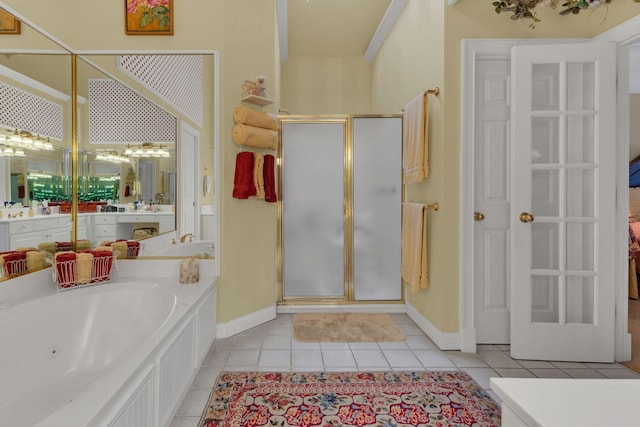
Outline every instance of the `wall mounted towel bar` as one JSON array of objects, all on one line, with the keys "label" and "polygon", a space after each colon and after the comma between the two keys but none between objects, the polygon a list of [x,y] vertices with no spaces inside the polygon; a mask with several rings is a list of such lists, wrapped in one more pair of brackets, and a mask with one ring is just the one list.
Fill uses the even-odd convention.
[{"label": "wall mounted towel bar", "polygon": [[433,204],[429,205],[427,205],[427,209],[433,209],[434,211],[438,211],[439,209],[439,203],[437,201]]},{"label": "wall mounted towel bar", "polygon": [[[424,95],[433,94],[436,96],[439,96],[440,92],[440,88],[437,86],[436,85],[435,89],[429,89],[424,91]],[[404,112],[404,108],[400,111]]]},{"label": "wall mounted towel bar", "polygon": [[435,89],[429,89],[425,91],[425,94],[434,94],[435,96],[439,96],[440,92],[440,88],[437,86],[436,85]]}]

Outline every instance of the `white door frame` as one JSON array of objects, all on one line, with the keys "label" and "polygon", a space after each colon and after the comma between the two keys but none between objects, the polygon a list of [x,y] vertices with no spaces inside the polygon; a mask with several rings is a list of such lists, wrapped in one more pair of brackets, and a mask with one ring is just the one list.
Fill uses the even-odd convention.
[{"label": "white door frame", "polygon": [[[473,222],[474,130],[472,125],[474,114],[474,95],[475,61],[478,56],[506,58],[510,56],[510,48],[516,44],[537,44],[567,42],[567,39],[472,39],[463,41],[462,50],[461,89],[461,155],[460,162],[461,178],[460,201],[460,236],[467,236],[467,244],[460,245],[459,262],[459,322],[461,350],[465,352],[476,352],[476,340],[474,318],[474,298],[473,263],[461,260],[473,260]],[[620,196],[616,197],[616,259],[615,263],[616,279],[615,361],[623,361],[631,359],[631,337],[628,331],[628,264],[627,260],[628,220],[628,208],[629,114],[628,95],[629,91],[628,64],[628,45],[640,39],[640,15],[639,15],[592,39],[569,39],[574,43],[582,41],[613,42],[618,45],[618,71],[616,165],[616,193]]]},{"label": "white door frame", "polygon": [[617,190],[616,205],[617,210],[616,221],[616,259],[615,263],[616,277],[616,324],[615,355],[616,361],[627,361],[631,359],[631,336],[628,331],[628,205],[629,128],[629,45],[640,40],[640,14],[630,19],[593,39],[597,42],[613,42],[618,45],[617,72],[617,116],[616,185]]},{"label": "white door frame", "polygon": [[[193,175],[194,194],[193,231],[194,237],[195,235],[198,239],[200,235],[200,194],[199,190],[200,178],[200,132],[183,120],[179,120],[180,132],[180,143],[179,164],[182,165],[184,160],[191,161],[194,168],[189,172]],[[194,139],[193,158],[189,159],[183,159],[184,153],[182,149],[182,138],[185,133]],[[181,230],[182,226],[178,226],[179,234],[183,234],[185,230]],[[181,190],[180,178],[178,175],[178,183]],[[182,210],[177,208],[177,211],[181,214]],[[186,172],[180,168],[181,174]],[[181,219],[179,219],[179,225],[182,224]]]}]

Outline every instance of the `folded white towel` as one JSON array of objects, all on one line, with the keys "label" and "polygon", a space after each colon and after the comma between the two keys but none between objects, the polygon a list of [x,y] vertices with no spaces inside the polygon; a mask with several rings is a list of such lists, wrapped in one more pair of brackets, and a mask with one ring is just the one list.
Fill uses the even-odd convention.
[{"label": "folded white towel", "polygon": [[403,183],[410,184],[422,182],[428,175],[428,95],[425,92],[414,99],[404,107],[403,132]]}]

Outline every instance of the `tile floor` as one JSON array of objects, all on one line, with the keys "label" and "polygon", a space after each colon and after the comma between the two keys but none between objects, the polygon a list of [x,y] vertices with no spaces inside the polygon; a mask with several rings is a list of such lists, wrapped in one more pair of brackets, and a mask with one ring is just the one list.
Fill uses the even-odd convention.
[{"label": "tile floor", "polygon": [[[200,418],[218,374],[224,370],[299,371],[446,370],[464,370],[484,388],[489,389],[489,377],[600,378],[640,378],[638,374],[619,364],[529,361],[517,361],[509,357],[509,345],[479,345],[476,354],[463,353],[459,351],[441,351],[404,313],[391,315],[407,337],[404,342],[301,343],[292,339],[292,314],[279,314],[276,319],[232,337],[216,340],[169,427],[197,427]],[[499,401],[496,395],[490,390],[491,397]]]}]

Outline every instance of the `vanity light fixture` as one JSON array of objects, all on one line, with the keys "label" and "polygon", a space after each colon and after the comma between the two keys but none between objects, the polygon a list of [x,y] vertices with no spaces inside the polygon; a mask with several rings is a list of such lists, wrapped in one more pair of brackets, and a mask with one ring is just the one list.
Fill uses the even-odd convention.
[{"label": "vanity light fixture", "polygon": [[14,133],[11,136],[9,140],[11,143],[15,143],[17,144],[22,143],[22,139],[19,133],[17,128],[16,128]]},{"label": "vanity light fixture", "polygon": [[116,151],[110,151],[105,152],[99,151],[96,154],[96,160],[105,161],[115,163],[129,163],[132,161],[129,157],[121,155]]},{"label": "vanity light fixture", "polygon": [[33,134],[27,131],[15,129],[11,136],[5,136],[5,145],[19,149],[23,153],[22,149],[37,150],[47,150],[51,151],[55,149],[49,137],[38,136],[34,137]]},{"label": "vanity light fixture", "polygon": [[0,148],[0,156],[12,157],[14,156],[18,157],[22,157],[25,156],[24,152],[22,149],[18,148],[15,149],[7,146]]},{"label": "vanity light fixture", "polygon": [[145,143],[140,145],[132,147],[128,145],[124,153],[125,155],[133,157],[151,157],[156,158],[165,157],[170,157],[169,151],[162,145],[154,145],[150,143]]}]

